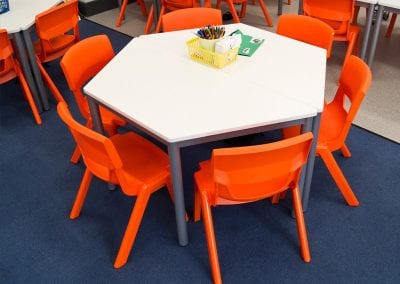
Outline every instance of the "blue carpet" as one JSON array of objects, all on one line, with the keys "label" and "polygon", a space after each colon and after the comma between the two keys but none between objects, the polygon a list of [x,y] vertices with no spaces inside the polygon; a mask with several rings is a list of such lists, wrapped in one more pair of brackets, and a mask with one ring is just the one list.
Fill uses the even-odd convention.
[{"label": "blue carpet", "polygon": [[[0,87],[0,176],[1,186],[0,209],[0,283],[125,283],[211,283],[211,275],[203,226],[202,222],[188,224],[190,243],[187,247],[178,247],[175,226],[174,211],[166,190],[159,191],[151,197],[133,249],[126,266],[118,270],[113,269],[113,263],[135,199],[123,195],[119,190],[109,191],[103,182],[94,179],[81,215],[77,220],[67,218],[85,167],[81,164],[73,165],[68,161],[75,145],[70,134],[57,116],[53,102],[50,110],[42,114],[43,126],[35,126],[30,110],[21,93],[17,82],[13,81]],[[223,280],[227,283],[357,283],[400,283],[400,200],[399,196],[400,172],[400,145],[353,126],[348,139],[348,145],[354,155],[349,159],[336,155],[339,163],[360,201],[361,206],[357,208],[347,206],[320,159],[316,160],[309,208],[305,215],[312,258],[312,263],[305,264],[300,256],[295,221],[290,216],[289,199],[275,206],[266,201],[240,206],[215,208],[213,212]],[[182,149],[187,209],[192,207],[192,176],[197,167],[197,162],[209,157],[211,148],[247,142],[254,143],[277,138],[277,133],[268,133],[244,140],[212,143]],[[82,38],[103,32],[109,36],[116,51],[120,50],[131,38],[89,21],[83,20],[80,24]],[[75,112],[74,103],[57,62],[48,64],[46,68]],[[133,64],[131,68],[141,68]]]}]

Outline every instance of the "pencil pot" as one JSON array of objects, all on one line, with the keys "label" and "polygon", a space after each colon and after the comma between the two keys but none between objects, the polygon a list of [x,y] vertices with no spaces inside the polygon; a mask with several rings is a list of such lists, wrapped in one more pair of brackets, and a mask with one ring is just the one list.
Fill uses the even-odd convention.
[{"label": "pencil pot", "polygon": [[215,50],[215,46],[216,42],[220,40],[221,39],[209,39],[199,38],[199,44],[201,48],[214,52]]},{"label": "pencil pot", "polygon": [[9,11],[9,1],[7,0],[0,0],[0,14],[4,13]]}]

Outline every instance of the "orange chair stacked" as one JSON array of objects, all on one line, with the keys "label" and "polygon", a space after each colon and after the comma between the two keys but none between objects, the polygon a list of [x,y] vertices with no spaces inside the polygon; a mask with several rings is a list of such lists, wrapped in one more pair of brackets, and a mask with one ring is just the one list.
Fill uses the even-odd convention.
[{"label": "orange chair stacked", "polygon": [[[222,1],[226,2],[231,13],[232,14],[233,20],[235,23],[239,23],[241,18],[245,16],[248,0],[217,0],[216,8],[220,10],[221,3]],[[272,21],[267,8],[265,4],[264,0],[258,0],[258,2],[265,18],[267,24],[271,27],[273,26]],[[241,9],[240,14],[238,17],[234,4],[241,4]],[[255,1],[253,1],[254,5]]]},{"label": "orange chair stacked", "polygon": [[[342,153],[345,157],[350,157],[351,154],[345,142],[353,121],[365,95],[369,88],[372,76],[369,67],[358,57],[351,55],[344,64],[339,80],[339,86],[333,101],[325,105],[321,118],[320,128],[316,153],[321,157],[328,169],[349,206],[358,206],[359,202],[355,196],[351,188],[335,160],[332,154],[335,151],[340,149]],[[350,103],[350,106],[346,103]]]},{"label": "orange chair stacked", "polygon": [[[116,26],[119,27],[120,27],[122,22],[124,18],[125,13],[128,2],[128,0],[123,0],[121,4],[119,15],[117,19]],[[139,5],[143,16],[148,16],[148,13],[145,4],[143,0],[136,0],[137,4]]]},{"label": "orange chair stacked", "polygon": [[[159,16],[158,21],[156,27],[156,33],[159,33],[161,30],[162,19],[163,15],[169,12],[177,10],[191,8],[200,7],[200,5],[199,0],[161,0],[161,7]],[[154,17],[154,9],[153,5],[152,5],[150,10],[148,19],[145,28],[144,34],[149,34],[151,31],[153,23]],[[204,3],[204,7],[206,8],[210,8],[211,6],[211,0],[205,0]]]},{"label": "orange chair stacked", "polygon": [[0,29],[0,85],[9,81],[17,77],[20,83],[26,99],[32,111],[36,123],[40,125],[42,122],[37,108],[33,99],[32,94],[30,90],[27,82],[23,73],[20,68],[17,60],[13,57],[14,51],[10,41],[8,37],[8,32],[4,29]]},{"label": "orange chair stacked", "polygon": [[172,195],[171,187],[168,156],[163,151],[147,140],[140,136],[131,132],[122,135],[118,134],[108,138],[76,122],[71,115],[66,104],[62,102],[57,107],[58,114],[68,127],[81,151],[86,168],[85,172],[72,209],[70,215],[70,219],[75,219],[80,215],[93,175],[109,183],[120,185],[123,193],[129,196],[136,196],[136,200],[114,264],[114,268],[120,268],[126,263],[134,242],[146,207],[151,194],[165,186],[166,186]]},{"label": "orange chair stacked", "polygon": [[78,23],[79,19],[78,10],[78,0],[71,0],[62,4],[52,8],[36,16],[35,22],[36,24],[36,30],[39,40],[39,41],[34,44],[39,68],[42,76],[58,102],[64,101],[62,96],[42,65],[43,63],[52,61],[62,57],[69,48],[79,41],[79,32]]},{"label": "orange chair stacked", "polygon": [[162,28],[164,32],[176,31],[179,30],[197,28],[203,27],[209,25],[221,25],[223,24],[221,11],[216,9],[210,8],[187,8],[173,11],[162,16]]},{"label": "orange chair stacked", "polygon": [[281,15],[279,19],[277,30],[277,34],[284,36],[313,45],[326,49],[327,53],[327,58],[330,58],[334,34],[334,29],[324,22],[320,20],[308,16],[298,15]]},{"label": "orange chair stacked", "polygon": [[305,262],[311,261],[299,189],[299,182],[301,167],[306,163],[313,137],[311,133],[306,133],[296,137],[268,144],[253,146],[219,149],[213,150],[211,160],[200,163],[200,169],[194,176],[196,189],[195,194],[194,220],[199,221],[201,212],[204,219],[204,223],[214,284],[222,282],[212,218],[210,206],[241,204],[256,201],[277,195],[288,190],[293,194],[293,205],[296,219],[302,257]]},{"label": "orange chair stacked", "polygon": [[351,23],[354,11],[354,0],[337,0],[333,1],[317,0],[303,0],[303,10],[305,15],[317,18],[329,24],[335,31],[334,41],[344,41],[348,42],[348,46],[345,57],[345,61],[353,52],[357,54],[360,29],[357,25],[352,25]]},{"label": "orange chair stacked", "polygon": [[[114,56],[114,52],[110,42],[106,35],[98,35],[82,40],[69,49],[65,54],[60,63],[62,69],[70,89],[74,95],[75,99],[81,114],[87,121],[86,126],[91,129],[93,125],[86,97],[84,97],[81,90],[84,84],[97,74]],[[101,117],[105,130],[111,135],[116,134],[117,128],[126,124],[124,120],[106,109],[101,107],[100,109]],[[71,162],[76,163],[78,162],[80,155],[79,149],[77,146],[71,158]]]}]

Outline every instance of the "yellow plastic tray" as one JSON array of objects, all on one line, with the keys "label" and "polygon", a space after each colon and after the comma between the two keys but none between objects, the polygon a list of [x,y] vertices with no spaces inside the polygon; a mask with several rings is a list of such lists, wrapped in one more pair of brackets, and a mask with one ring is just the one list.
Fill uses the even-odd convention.
[{"label": "yellow plastic tray", "polygon": [[223,54],[215,53],[211,51],[201,48],[199,42],[199,38],[196,37],[186,42],[188,49],[189,55],[193,60],[220,68],[222,68],[232,63],[237,59],[238,53],[238,48],[232,49]]}]

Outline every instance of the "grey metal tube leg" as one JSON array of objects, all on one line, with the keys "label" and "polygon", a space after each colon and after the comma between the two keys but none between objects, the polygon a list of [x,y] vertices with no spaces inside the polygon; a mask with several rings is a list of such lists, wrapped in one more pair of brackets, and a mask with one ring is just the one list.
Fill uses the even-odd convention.
[{"label": "grey metal tube leg", "polygon": [[321,113],[318,113],[316,117],[314,117],[312,125],[312,132],[314,136],[308,160],[306,167],[306,174],[305,179],[304,186],[302,190],[302,199],[303,211],[306,211],[308,206],[309,197],[311,186],[313,172],[316,153],[316,149],[318,138],[319,129],[320,123]]},{"label": "grey metal tube leg", "polygon": [[365,29],[362,42],[361,51],[360,55],[363,60],[366,61],[366,52],[368,44],[370,33],[372,26],[372,21],[373,17],[374,9],[375,4],[369,4],[368,8],[368,12],[365,27]]},{"label": "grey metal tube leg", "polygon": [[283,4],[283,0],[278,0],[278,14],[279,16],[283,14],[282,13],[283,7],[282,8]]},{"label": "grey metal tube leg", "polygon": [[384,10],[384,6],[379,6],[377,17],[375,24],[374,31],[372,39],[371,46],[368,56],[367,60],[367,64],[371,67],[374,57],[377,43],[379,35],[382,19],[383,14]]},{"label": "grey metal tube leg", "polygon": [[44,110],[48,110],[49,108],[48,98],[46,92],[46,90],[43,83],[43,80],[38,67],[37,65],[36,56],[33,47],[32,41],[30,35],[29,30],[23,30],[22,32],[24,39],[27,51],[28,51],[28,55],[34,77],[35,78],[39,93],[43,106]]},{"label": "grey metal tube leg", "polygon": [[301,0],[299,0],[298,14],[301,15],[303,14],[303,1]]},{"label": "grey metal tube leg", "polygon": [[185,208],[183,186],[181,164],[180,149],[177,145],[173,143],[168,145],[168,153],[170,162],[172,182],[173,186],[174,197],[174,201],[175,213],[177,225],[178,241],[181,246],[186,246],[188,243],[188,236],[187,229]]},{"label": "grey metal tube leg", "polygon": [[89,108],[93,123],[93,128],[95,131],[104,135],[105,132],[104,131],[103,125],[101,119],[99,107],[95,100],[89,96],[87,96],[87,100]]},{"label": "grey metal tube leg", "polygon": [[16,32],[18,33],[13,33],[13,37],[16,44],[18,54],[21,61],[22,68],[33,96],[34,100],[39,112],[42,112],[43,110],[41,102],[36,85],[29,66],[29,62],[26,56],[25,48],[20,32]]}]

